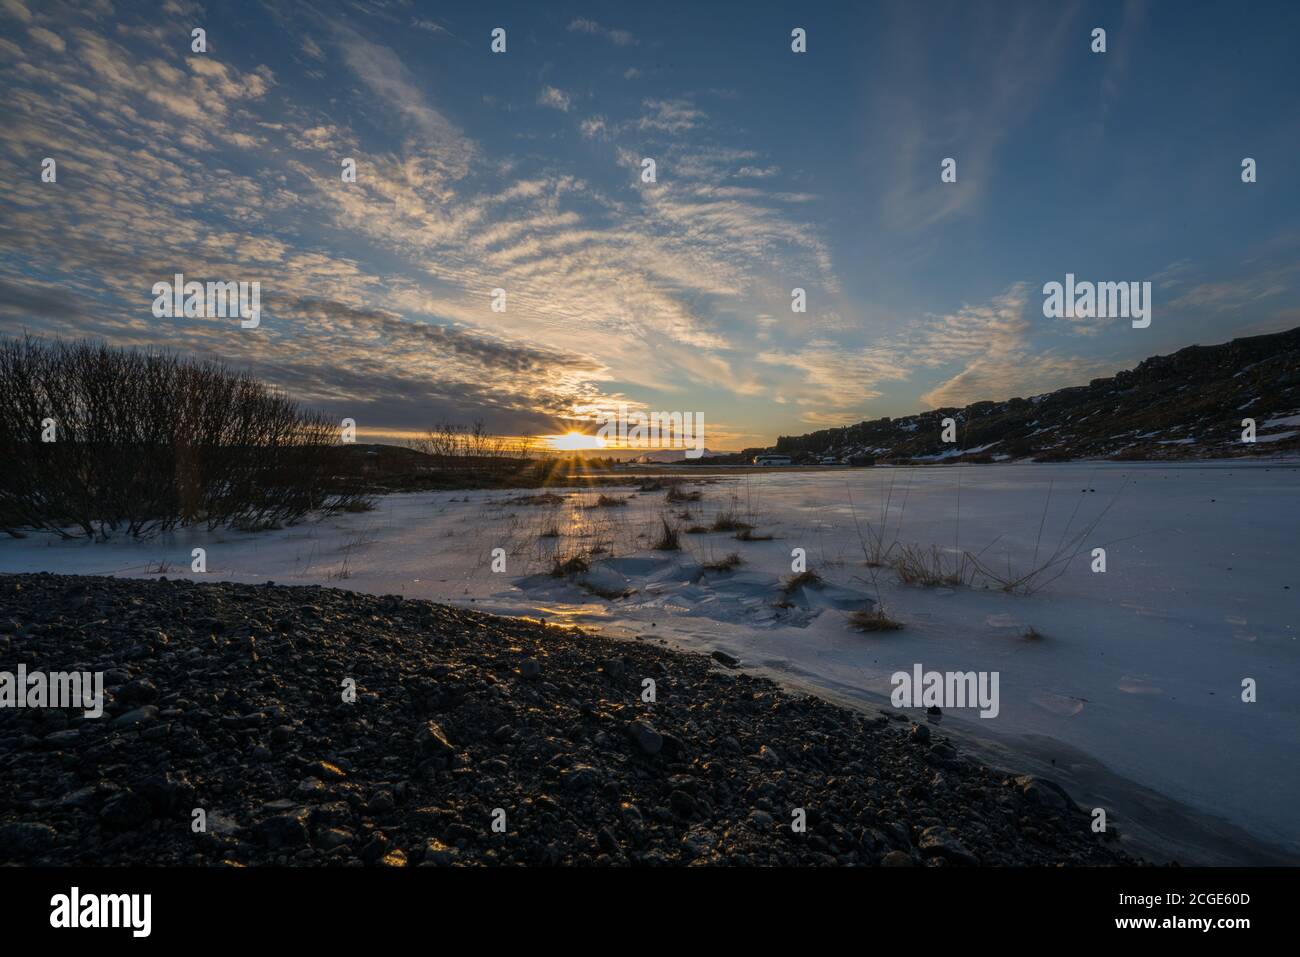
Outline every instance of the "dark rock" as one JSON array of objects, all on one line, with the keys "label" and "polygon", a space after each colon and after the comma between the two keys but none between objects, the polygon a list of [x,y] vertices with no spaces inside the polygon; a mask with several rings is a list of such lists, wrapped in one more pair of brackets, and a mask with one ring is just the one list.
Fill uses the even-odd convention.
[{"label": "dark rock", "polygon": [[57,832],[49,825],[37,822],[15,822],[0,826],[0,858],[21,863],[50,849],[56,844]]},{"label": "dark rock", "polygon": [[1027,774],[1014,779],[1026,799],[1042,808],[1054,811],[1074,810],[1078,809],[1065,790],[1052,781]]},{"label": "dark rock", "polygon": [[112,720],[113,728],[129,728],[138,726],[157,719],[159,712],[158,707],[151,705],[144,705],[120,715]]},{"label": "dark rock", "polygon": [[572,791],[583,791],[593,789],[599,782],[599,774],[595,768],[587,765],[578,765],[574,767],[561,772],[561,782],[566,789]]},{"label": "dark rock", "polygon": [[152,809],[148,801],[143,797],[131,790],[124,790],[107,801],[101,809],[99,816],[105,827],[117,830],[127,830],[140,826],[152,816]]},{"label": "dark rock", "polygon": [[258,835],[268,847],[272,849],[301,847],[307,844],[309,839],[308,824],[310,812],[305,808],[300,808],[268,818],[261,822],[256,829]]},{"label": "dark rock", "polygon": [[950,862],[969,865],[978,865],[980,860],[955,838],[947,828],[932,825],[922,831],[917,845],[924,857],[942,857]]},{"label": "dark rock", "polygon": [[441,727],[436,722],[429,720],[422,725],[416,737],[416,744],[420,753],[427,756],[440,757],[445,757],[454,753],[454,748]]},{"label": "dark rock", "polygon": [[663,749],[664,741],[663,736],[647,723],[642,721],[634,721],[629,727],[630,735],[644,754],[653,756],[657,754]]}]

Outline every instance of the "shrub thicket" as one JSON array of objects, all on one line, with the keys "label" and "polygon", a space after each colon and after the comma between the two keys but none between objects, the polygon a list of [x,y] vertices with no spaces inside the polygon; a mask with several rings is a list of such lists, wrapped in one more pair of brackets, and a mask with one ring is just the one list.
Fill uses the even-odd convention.
[{"label": "shrub thicket", "polygon": [[[266,528],[295,521],[312,511],[356,508],[365,496],[336,484],[340,468],[339,426],[243,373],[234,372],[220,364],[153,351],[122,350],[87,341],[67,342],[29,338],[0,342],[0,529],[18,537],[25,528],[102,538],[118,532],[139,536],[201,522],[210,527]],[[55,442],[42,441],[43,430],[52,422]]]}]

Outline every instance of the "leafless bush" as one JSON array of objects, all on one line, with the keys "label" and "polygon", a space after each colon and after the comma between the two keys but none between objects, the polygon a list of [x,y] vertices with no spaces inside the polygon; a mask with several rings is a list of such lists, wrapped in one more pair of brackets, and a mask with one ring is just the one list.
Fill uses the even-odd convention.
[{"label": "leafless bush", "polygon": [[536,453],[525,440],[490,435],[482,419],[477,419],[470,426],[442,419],[426,431],[423,437],[406,442],[410,448],[434,460],[432,464],[438,470],[461,470],[472,469],[502,472],[516,470]]},{"label": "leafless bush", "polygon": [[[249,376],[216,364],[153,351],[127,351],[88,341],[66,342],[30,338],[0,341],[0,503],[0,528],[14,536],[29,528],[102,539],[120,531],[138,537],[184,525],[267,527],[290,523],[312,511],[359,507],[366,497],[359,493],[330,491],[338,460],[338,427]],[[47,428],[53,428],[54,441],[41,441]]]}]

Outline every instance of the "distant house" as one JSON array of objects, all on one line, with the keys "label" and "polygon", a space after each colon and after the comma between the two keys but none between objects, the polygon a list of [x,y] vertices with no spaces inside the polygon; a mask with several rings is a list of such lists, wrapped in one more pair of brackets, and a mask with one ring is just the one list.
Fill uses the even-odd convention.
[{"label": "distant house", "polygon": [[789,455],[766,454],[761,454],[753,457],[753,464],[761,466],[788,466],[792,464],[792,459]]}]

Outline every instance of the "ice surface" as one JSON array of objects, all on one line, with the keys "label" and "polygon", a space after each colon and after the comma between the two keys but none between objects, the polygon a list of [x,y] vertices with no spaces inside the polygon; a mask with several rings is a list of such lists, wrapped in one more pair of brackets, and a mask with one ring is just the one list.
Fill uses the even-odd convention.
[{"label": "ice surface", "polygon": [[[418,493],[382,497],[376,509],[260,534],[190,529],[149,541],[63,542],[41,535],[0,542],[0,571],[190,577],[191,548],[207,549],[207,579],[325,585],[425,599],[662,639],[696,650],[724,649],[748,668],[849,701],[887,703],[891,674],[919,662],[928,670],[998,670],[1001,710],[993,720],[949,713],[943,727],[992,741],[1033,741],[1048,754],[1084,753],[1119,774],[1300,856],[1300,652],[1296,638],[1300,526],[1300,472],[1294,462],[1016,464],[711,475],[701,502],[666,503],[664,493],[626,490],[627,507],[593,508],[595,492],[569,492],[562,506],[510,505],[511,492]],[[993,586],[925,588],[900,584],[894,570],[866,567],[860,536],[883,527],[888,542],[974,551],[988,568],[1030,568],[1096,521],[1059,577],[1035,594],[1008,594]],[[878,598],[905,630],[864,634],[849,628],[848,615]],[[687,534],[725,511],[737,513],[767,541],[737,541],[732,533]],[[800,588],[781,601],[796,547],[825,586]],[[593,552],[588,572],[568,578],[552,578],[553,557]],[[663,515],[683,527],[680,552],[653,551]],[[744,561],[730,572],[705,569],[733,551]],[[1106,548],[1107,572],[1091,572],[1091,549]],[[1258,702],[1240,700],[1244,678],[1258,682]],[[491,572],[493,548],[506,549],[507,572]],[[561,535],[540,537],[553,524]]]}]

